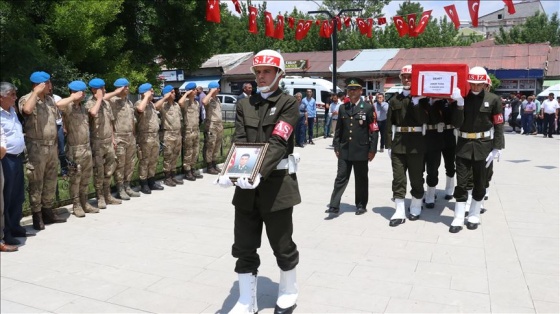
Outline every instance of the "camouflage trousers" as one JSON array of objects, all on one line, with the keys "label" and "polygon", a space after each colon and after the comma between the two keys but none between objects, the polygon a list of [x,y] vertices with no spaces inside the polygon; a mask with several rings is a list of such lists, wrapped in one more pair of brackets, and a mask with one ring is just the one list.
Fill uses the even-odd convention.
[{"label": "camouflage trousers", "polygon": [[198,158],[199,146],[199,133],[200,133],[198,128],[186,128],[183,138],[183,170],[189,170],[194,169],[195,164]]},{"label": "camouflage trousers", "polygon": [[206,162],[209,163],[217,160],[218,154],[221,147],[223,134],[223,126],[220,122],[215,124],[210,124],[207,130],[207,135],[206,150],[205,154]]},{"label": "camouflage trousers", "polygon": [[115,153],[116,155],[116,167],[114,173],[114,179],[117,184],[121,184],[124,182],[130,182],[132,177],[136,161],[136,140],[133,133],[126,134],[124,133],[119,133],[115,135],[116,147]]},{"label": "camouflage trousers", "polygon": [[40,212],[42,207],[47,208],[53,208],[56,188],[59,163],[58,154],[57,140],[27,140],[26,145],[28,157],[28,164],[25,170],[28,180],[30,208],[33,213]]},{"label": "camouflage trousers", "polygon": [[114,148],[112,138],[102,140],[94,139],[92,145],[93,173],[94,171],[94,184],[96,191],[102,190],[104,186],[110,186],[111,180],[116,164],[116,157]]},{"label": "camouflage trousers", "polygon": [[181,151],[182,138],[180,130],[175,131],[164,131],[163,140],[164,144],[163,157],[163,168],[164,172],[170,172],[174,171],[177,165],[177,161],[180,155]]},{"label": "camouflage trousers", "polygon": [[88,144],[72,146],[67,146],[66,156],[70,162],[68,166],[70,178],[70,195],[72,199],[79,198],[79,194],[87,194],[89,182],[92,175],[92,171],[93,165],[91,148],[89,142]]},{"label": "camouflage trousers", "polygon": [[138,135],[137,142],[138,149],[139,167],[138,171],[140,180],[145,180],[154,177],[157,165],[159,153],[159,137],[157,132],[152,133],[141,133]]}]

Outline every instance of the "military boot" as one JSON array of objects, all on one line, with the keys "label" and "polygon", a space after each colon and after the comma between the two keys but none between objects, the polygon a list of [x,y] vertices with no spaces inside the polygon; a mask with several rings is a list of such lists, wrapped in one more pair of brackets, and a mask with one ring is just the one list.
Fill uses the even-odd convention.
[{"label": "military boot", "polygon": [[182,178],[181,177],[177,178],[175,172],[171,172],[171,177],[174,182],[178,185],[183,185],[184,183]]},{"label": "military boot", "polygon": [[214,164],[212,163],[208,163],[207,166],[207,173],[213,175],[218,175],[220,172],[218,170],[214,168]]},{"label": "military boot", "polygon": [[193,171],[189,169],[190,170],[185,170],[185,179],[189,181],[195,181],[196,179],[194,175],[193,176]]},{"label": "military boot", "polygon": [[197,179],[202,179],[203,177],[203,175],[199,173],[194,169],[191,169],[191,172],[193,176]]},{"label": "military boot", "polygon": [[98,208],[101,209],[106,209],[107,207],[105,200],[105,198],[102,191],[101,190],[97,190],[99,191],[96,191],[97,196]]},{"label": "military boot", "polygon": [[125,192],[131,197],[140,197],[140,193],[137,192],[133,190],[130,186],[130,182],[124,182],[124,184]]},{"label": "military boot", "polygon": [[80,202],[85,213],[97,213],[99,212],[99,208],[94,207],[88,203],[88,197],[87,193],[81,193],[80,196]]},{"label": "military boot", "polygon": [[33,228],[36,230],[44,230],[45,228],[44,223],[42,218],[42,214],[39,210],[39,212],[35,212],[32,214]]},{"label": "military boot", "polygon": [[159,184],[156,182],[154,177],[148,179],[148,185],[151,190],[164,190],[164,187]]},{"label": "military boot", "polygon": [[151,194],[151,189],[149,187],[147,180],[140,180],[141,188],[141,190],[140,191],[145,194]]},{"label": "military boot", "polygon": [[73,200],[73,206],[72,211],[73,209],[73,214],[77,217],[85,217],[85,213],[83,209],[81,203],[80,205],[79,197],[75,197]]},{"label": "military boot", "polygon": [[212,163],[213,168],[219,173],[223,170],[217,167],[217,164],[214,160]]},{"label": "military boot", "polygon": [[168,186],[173,187],[177,186],[172,177],[172,173],[170,172],[166,172],[165,175],[165,179],[163,183]]},{"label": "military boot", "polygon": [[130,196],[126,193],[124,186],[124,184],[117,184],[118,197],[122,200],[130,200]]},{"label": "military boot", "polygon": [[67,219],[59,217],[55,214],[53,209],[51,208],[42,208],[41,212],[42,214],[43,222],[46,224],[60,223],[64,223],[68,220]]},{"label": "military boot", "polygon": [[105,186],[104,189],[104,195],[106,204],[111,205],[115,205],[122,204],[122,201],[113,197],[110,190],[110,186]]}]

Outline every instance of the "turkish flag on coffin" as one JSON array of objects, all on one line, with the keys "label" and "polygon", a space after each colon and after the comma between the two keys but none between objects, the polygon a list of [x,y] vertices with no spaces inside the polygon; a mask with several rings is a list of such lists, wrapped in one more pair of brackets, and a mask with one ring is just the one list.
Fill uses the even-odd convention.
[{"label": "turkish flag on coffin", "polygon": [[206,20],[210,22],[220,23],[220,13],[219,0],[207,0],[206,11]]},{"label": "turkish flag on coffin", "polygon": [[256,20],[257,14],[257,8],[252,6],[249,6],[249,32],[255,34],[259,33],[258,32],[257,24]]}]

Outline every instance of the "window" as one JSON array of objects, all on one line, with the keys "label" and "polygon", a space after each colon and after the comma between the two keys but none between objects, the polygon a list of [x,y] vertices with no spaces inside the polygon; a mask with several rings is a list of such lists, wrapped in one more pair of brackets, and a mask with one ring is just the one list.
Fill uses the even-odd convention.
[{"label": "window", "polygon": [[503,15],[502,14],[498,14],[498,18],[497,16],[498,20],[499,20],[503,19]]}]

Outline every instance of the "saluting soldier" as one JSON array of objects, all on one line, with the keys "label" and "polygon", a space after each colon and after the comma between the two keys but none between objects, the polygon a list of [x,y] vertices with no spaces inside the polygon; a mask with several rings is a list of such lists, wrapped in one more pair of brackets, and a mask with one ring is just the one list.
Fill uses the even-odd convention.
[{"label": "saluting soldier", "polygon": [[56,125],[57,111],[54,100],[50,95],[52,88],[49,73],[39,71],[32,74],[29,78],[33,84],[33,91],[19,99],[19,108],[25,120],[24,127],[25,138],[28,160],[26,171],[28,182],[30,207],[32,212],[33,228],[37,230],[44,230],[44,224],[61,223],[66,222],[66,219],[57,216],[53,210],[57,179],[58,166],[57,129]]},{"label": "saluting soldier", "polygon": [[444,140],[444,135],[445,125],[443,115],[443,108],[447,103],[447,101],[443,99],[430,99],[429,104],[423,108],[427,111],[428,117],[425,139],[426,147],[426,151],[424,155],[424,160],[426,175],[427,190],[424,200],[427,208],[434,208],[436,196],[435,194],[437,185],[439,180],[439,174],[438,170],[441,163],[441,156],[445,141]]},{"label": "saluting soldier", "polygon": [[99,209],[105,209],[107,204],[114,205],[120,204],[123,202],[115,198],[111,195],[110,188],[111,180],[116,164],[116,158],[114,144],[115,144],[113,135],[114,129],[113,123],[114,119],[112,110],[108,103],[103,99],[105,95],[105,82],[99,78],[95,78],[89,81],[90,88],[93,95],[86,103],[86,109],[88,109],[90,116],[90,129],[93,161],[94,177],[94,184],[97,195],[98,205]]},{"label": "saluting soldier", "polygon": [[426,148],[424,135],[427,118],[427,112],[422,108],[428,106],[428,98],[412,97],[410,93],[412,65],[405,65],[401,70],[400,76],[404,90],[390,99],[387,116],[386,133],[386,141],[389,155],[391,159],[393,174],[392,189],[396,210],[390,221],[391,228],[406,222],[405,201],[407,182],[407,171],[410,180],[412,196],[409,219],[413,221],[419,218],[422,208],[422,199],[424,195],[423,179],[424,159]]},{"label": "saluting soldier", "polygon": [[73,212],[76,217],[85,217],[85,213],[98,213],[99,209],[92,206],[88,203],[88,196],[89,182],[92,175],[92,153],[90,145],[89,114],[87,109],[82,105],[87,87],[83,81],[74,81],[68,84],[71,95],[68,97],[60,100],[56,104],[62,114],[64,125],[67,131],[66,157],[71,161],[68,166],[70,178],[70,196],[73,201]]},{"label": "saluting soldier", "polygon": [[[171,85],[168,85],[163,88],[162,93],[164,101],[160,111],[163,128],[164,149],[163,152],[163,169],[166,177],[164,181],[165,185],[173,187],[179,184],[183,184],[183,180],[176,178],[175,173],[178,158],[181,152],[182,137],[181,132],[181,105],[175,102],[175,91]],[[184,101],[183,99],[182,105],[184,105]]]},{"label": "saluting soldier", "polygon": [[128,200],[132,197],[140,197],[139,193],[135,191],[130,187],[130,183],[135,166],[136,156],[136,141],[134,132],[135,122],[134,110],[132,103],[128,98],[129,92],[129,81],[125,78],[119,78],[113,84],[116,89],[112,92],[105,95],[104,99],[108,101],[111,107],[114,119],[115,117],[114,126],[115,130],[114,135],[116,146],[115,152],[116,156],[116,167],[114,173],[119,198],[123,200]]},{"label": "saluting soldier", "polygon": [[209,91],[205,98],[202,101],[206,110],[205,131],[207,133],[205,159],[207,166],[207,173],[215,175],[220,173],[222,171],[217,166],[217,158],[221,146],[223,133],[223,128],[221,104],[218,98],[216,97],[220,88],[218,82],[210,82],[208,86]]},{"label": "saluting soldier", "polygon": [[337,173],[331,198],[329,208],[324,212],[332,214],[338,214],[342,195],[348,183],[353,168],[354,168],[355,186],[355,197],[356,215],[361,215],[367,211],[368,195],[368,161],[372,161],[375,156],[379,133],[375,111],[372,105],[363,101],[360,96],[362,95],[363,81],[357,78],[351,78],[346,81],[348,94],[350,101],[340,106],[338,110],[338,122],[336,126],[333,142],[334,151],[338,160]]},{"label": "saluting soldier", "polygon": [[472,199],[467,220],[467,228],[471,230],[477,229],[480,222],[480,216],[482,201],[485,195],[488,176],[487,169],[500,154],[500,150],[504,148],[505,144],[503,133],[503,120],[501,98],[492,93],[484,91],[487,78],[487,71],[481,67],[474,67],[469,70],[468,79],[470,90],[464,100],[460,91],[457,87],[451,97],[457,101],[457,107],[453,114],[453,123],[456,128],[458,136],[456,151],[457,183],[454,194],[456,200],[454,216],[449,232],[456,233],[462,230],[466,208],[466,203],[468,196],[468,186],[471,176],[473,185]]},{"label": "saluting soldier", "polygon": [[185,180],[194,181],[203,177],[202,175],[197,173],[194,168],[198,157],[199,147],[199,137],[200,131],[199,126],[200,106],[199,102],[195,100],[196,92],[196,83],[191,82],[186,85],[186,91],[180,101],[186,97],[184,106],[182,108],[184,125],[183,144],[183,167],[185,174]]}]

